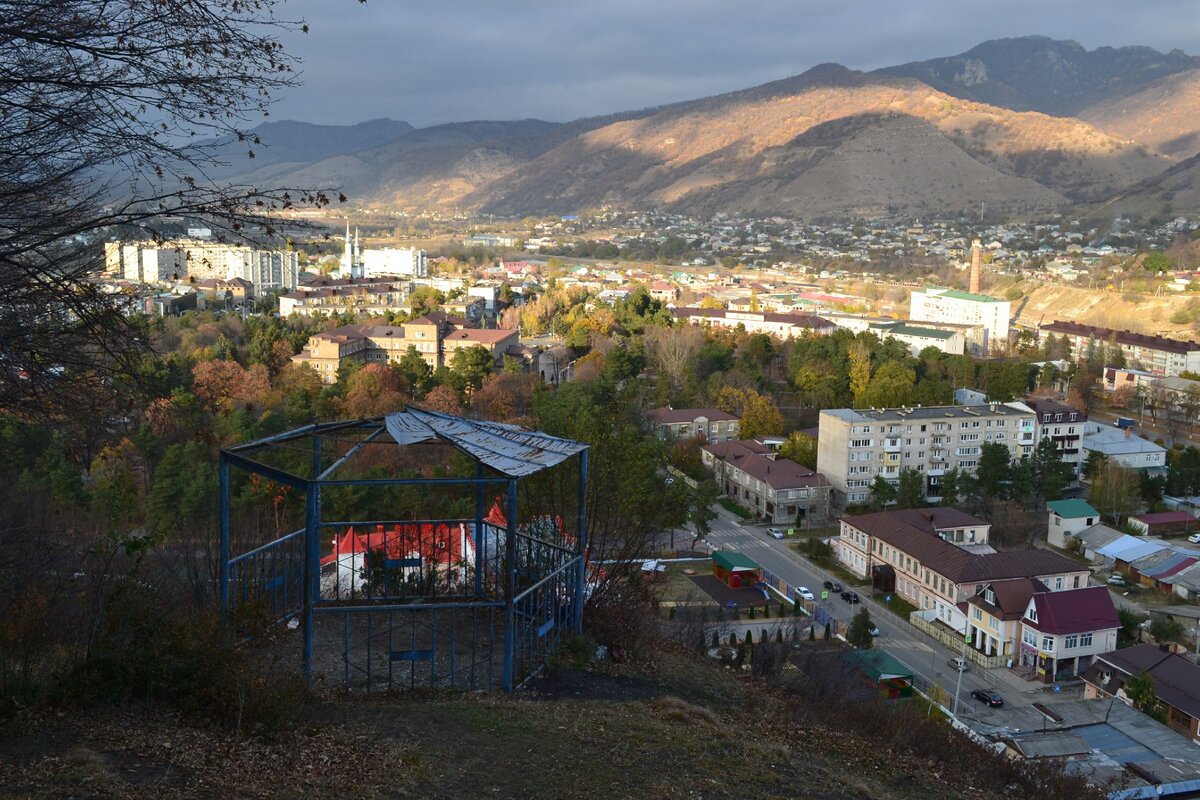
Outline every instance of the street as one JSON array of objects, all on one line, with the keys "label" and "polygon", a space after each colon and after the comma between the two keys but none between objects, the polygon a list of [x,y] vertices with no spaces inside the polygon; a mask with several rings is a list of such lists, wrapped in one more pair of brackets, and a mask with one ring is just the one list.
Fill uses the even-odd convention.
[{"label": "street", "polygon": [[[712,523],[707,540],[714,548],[742,551],[771,573],[794,586],[806,586],[819,598],[824,580],[840,580],[804,560],[793,549],[794,538],[777,540],[768,535],[765,528],[746,525],[723,508],[714,507],[719,516]],[[856,589],[861,597],[861,606],[868,608],[872,620],[882,632],[874,644],[895,657],[916,673],[925,685],[942,687],[945,706],[952,709],[958,674],[947,662],[958,654],[932,640],[886,609],[870,599],[870,585],[865,581]],[[996,690],[1003,696],[1006,706],[1022,707],[1046,698],[1047,687],[1039,683],[1027,682],[1008,670],[986,670],[972,663],[970,670],[962,674],[958,702],[960,714],[970,717],[977,710],[983,710],[983,704],[971,698],[971,691],[977,689]],[[833,618],[848,623],[859,608],[846,603],[835,595],[819,603]],[[988,715],[994,719],[1001,710],[991,710]]]}]

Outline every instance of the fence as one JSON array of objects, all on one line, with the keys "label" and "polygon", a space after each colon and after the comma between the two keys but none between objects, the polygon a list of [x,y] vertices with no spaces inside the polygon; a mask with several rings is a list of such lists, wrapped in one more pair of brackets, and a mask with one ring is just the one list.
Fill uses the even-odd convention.
[{"label": "fence", "polygon": [[[921,611],[914,611],[909,616],[909,622],[919,630],[938,641],[956,653],[963,653],[964,636],[941,625],[923,618]],[[1010,657],[1002,656],[989,656],[969,645],[965,650],[965,657],[977,664],[987,669],[1004,667]]]}]

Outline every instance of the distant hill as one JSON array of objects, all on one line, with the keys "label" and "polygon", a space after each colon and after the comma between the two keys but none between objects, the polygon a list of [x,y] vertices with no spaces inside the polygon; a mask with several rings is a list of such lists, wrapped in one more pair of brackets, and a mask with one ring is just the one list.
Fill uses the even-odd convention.
[{"label": "distant hill", "polygon": [[1136,184],[1116,194],[1101,204],[1092,208],[1091,212],[1101,212],[1106,216],[1136,212],[1147,216],[1156,215],[1169,217],[1175,214],[1186,212],[1195,213],[1200,209],[1200,155],[1196,155],[1174,165],[1164,172]]},{"label": "distant hill", "polygon": [[981,44],[962,54],[882,68],[877,73],[913,78],[954,96],[1019,111],[1036,111],[1057,116],[1073,116],[1088,107],[1120,95],[1127,94],[1168,75],[1200,67],[1200,59],[1176,50],[1165,54],[1148,47],[1100,47],[1090,51],[1073,41],[1053,40],[1043,35],[993,40]]},{"label": "distant hill", "polygon": [[[1027,37],[989,41],[963,54],[866,73],[827,63],[800,75],[717,96],[560,124],[538,120],[461,122],[416,130],[403,121],[379,120],[347,128],[284,122],[258,129],[267,144],[252,162],[242,156],[218,177],[265,184],[338,188],[353,198],[413,210],[433,207],[480,211],[506,216],[573,212],[604,205],[710,213],[721,211],[798,217],[952,215],[984,206],[995,211],[1029,215],[1073,205],[1092,206],[1135,192],[1175,193],[1179,210],[1200,210],[1183,184],[1162,190],[1154,180],[1186,182],[1185,172],[1163,172],[1200,149],[1200,59],[1175,51],[1165,54],[1143,47],[1085,49],[1073,42]],[[241,155],[245,143],[222,143],[227,152]]]},{"label": "distant hill", "polygon": [[1183,159],[1200,153],[1200,69],[1194,69],[1167,76],[1145,85],[1133,92],[1108,99],[1082,110],[1077,117],[1105,131],[1129,138],[1152,147],[1159,152],[1170,157]]},{"label": "distant hill", "polygon": [[737,92],[669,106],[648,116],[612,123],[571,138],[467,198],[464,203],[494,213],[522,214],[574,210],[609,203],[708,211],[733,210],[801,216],[852,213],[868,208],[904,215],[956,211],[984,201],[1013,210],[1033,210],[1106,195],[1117,188],[1160,172],[1166,165],[1162,159],[1081,122],[997,108],[956,98],[913,80],[853,71],[837,65],[822,65],[799,76]]}]

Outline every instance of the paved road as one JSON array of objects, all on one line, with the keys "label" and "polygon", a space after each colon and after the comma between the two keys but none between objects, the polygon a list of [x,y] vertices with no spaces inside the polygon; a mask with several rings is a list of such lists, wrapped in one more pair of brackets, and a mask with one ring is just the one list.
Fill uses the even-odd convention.
[{"label": "paved road", "polygon": [[[809,587],[819,597],[823,581],[838,579],[798,556],[789,540],[777,540],[767,535],[765,527],[746,525],[722,508],[716,508],[720,517],[713,522],[708,540],[715,549],[735,549],[747,554],[770,572],[792,585]],[[859,593],[873,620],[883,633],[875,643],[898,659],[930,685],[940,685],[945,693],[947,707],[952,707],[958,674],[946,663],[956,654],[869,599],[870,586],[865,585]],[[993,689],[1000,692],[1009,706],[1027,706],[1046,697],[1040,684],[1028,683],[1006,670],[986,670],[972,664],[971,669],[963,674],[959,691],[959,711],[968,717],[980,704],[970,697],[970,691],[979,688]],[[857,609],[834,597],[820,603],[836,619],[848,623]]]}]

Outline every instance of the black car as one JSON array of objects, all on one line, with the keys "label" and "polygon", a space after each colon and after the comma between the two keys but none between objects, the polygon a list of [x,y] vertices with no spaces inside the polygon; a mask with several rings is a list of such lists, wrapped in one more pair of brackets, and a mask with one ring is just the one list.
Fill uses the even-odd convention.
[{"label": "black car", "polygon": [[843,593],[843,587],[837,581],[824,581],[823,587],[833,593],[838,594]]},{"label": "black car", "polygon": [[845,591],[841,593],[841,598],[846,602],[850,604],[858,604],[860,601],[859,595],[855,592],[851,591]]},{"label": "black car", "polygon": [[992,690],[982,689],[972,691],[972,697],[984,703],[990,707],[1000,707],[1004,704],[1001,696],[996,692]]}]

